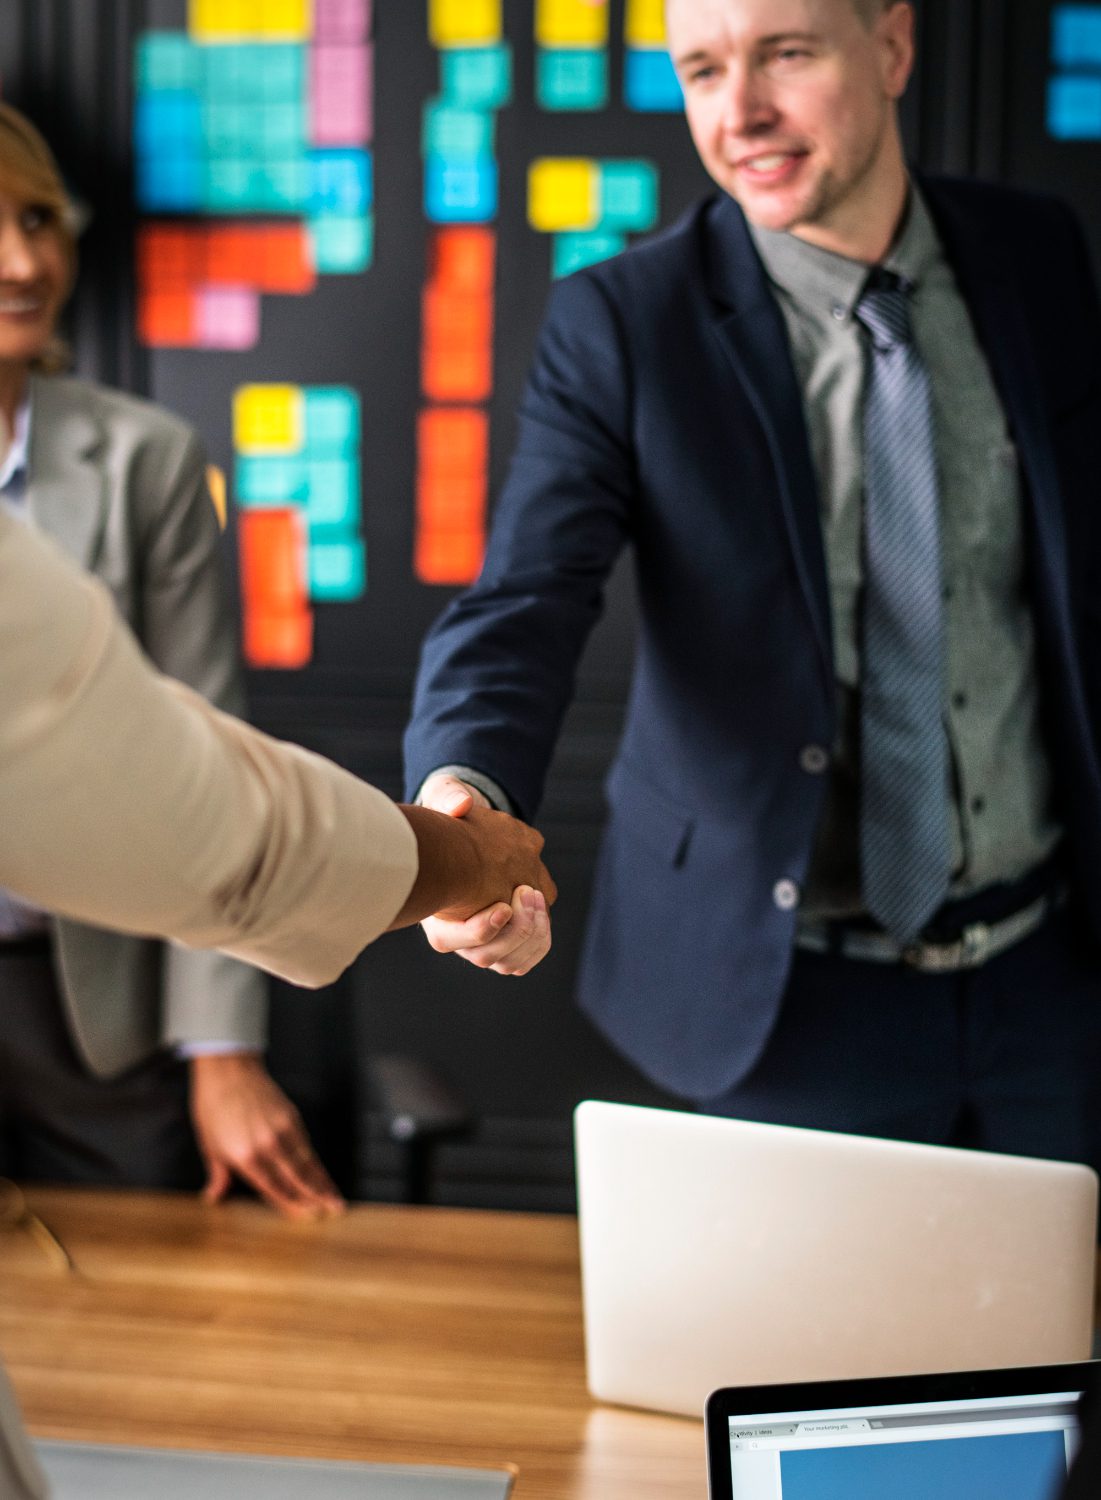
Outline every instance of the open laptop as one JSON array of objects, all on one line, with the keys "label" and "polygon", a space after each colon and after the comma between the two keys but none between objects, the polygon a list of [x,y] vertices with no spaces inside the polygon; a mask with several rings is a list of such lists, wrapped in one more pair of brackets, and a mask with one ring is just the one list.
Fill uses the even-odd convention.
[{"label": "open laptop", "polygon": [[1096,1395],[1099,1366],[1074,1364],[943,1375],[716,1390],[706,1405],[710,1500],[982,1500],[1057,1500],[1078,1445],[1080,1400],[1087,1390]]},{"label": "open laptop", "polygon": [[1091,1169],[1075,1165],[902,1143],[590,1101],[576,1110],[575,1123],[587,1368],[590,1391],[602,1400],[699,1416],[710,1391],[726,1386],[1056,1363],[1086,1359],[1091,1348],[1098,1181]]}]

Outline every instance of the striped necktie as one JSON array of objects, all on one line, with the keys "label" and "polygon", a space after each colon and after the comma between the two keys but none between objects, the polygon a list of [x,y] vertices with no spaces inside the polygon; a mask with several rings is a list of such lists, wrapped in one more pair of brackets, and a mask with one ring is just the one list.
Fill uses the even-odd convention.
[{"label": "striped necktie", "polygon": [[944,722],[945,660],[938,482],[929,376],[913,342],[909,301],[912,286],[891,273],[874,272],[854,314],[870,336],[864,407],[865,508],[861,681],[861,869],[864,901],[870,914],[902,943],[915,938],[945,899],[949,881],[948,748]]}]

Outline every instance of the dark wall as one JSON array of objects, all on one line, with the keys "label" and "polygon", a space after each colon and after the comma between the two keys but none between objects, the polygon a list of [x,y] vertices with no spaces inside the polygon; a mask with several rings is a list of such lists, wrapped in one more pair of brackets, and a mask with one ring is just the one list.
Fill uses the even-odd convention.
[{"label": "dark wall", "polygon": [[[364,514],[369,553],[369,591],[360,603],[319,608],[316,661],[301,673],[252,673],[254,716],[264,727],[322,751],[393,793],[400,788],[399,744],[419,639],[451,592],[417,584],[411,570],[420,301],[428,230],[421,207],[420,121],[423,104],[436,90],[436,60],[427,42],[424,0],[376,0],[376,261],[363,277],[328,279],[307,299],[265,298],[263,341],[241,354],[141,350],[132,339],[132,209],[129,142],[130,58],[133,36],[151,26],[183,27],[184,0],[0,0],[0,75],[5,96],[26,108],[49,135],[76,190],[94,209],[71,326],[81,372],[152,394],[199,425],[217,462],[230,467],[230,398],[234,386],[253,379],[352,384],[364,394]],[[448,1201],[542,1207],[568,1207],[572,1196],[569,1118],[572,1105],[587,1094],[662,1103],[662,1097],[614,1055],[574,1011],[571,990],[602,810],[601,781],[615,745],[630,662],[633,622],[629,571],[621,569],[580,671],[577,701],[564,731],[541,821],[560,890],[553,956],[525,981],[501,980],[431,954],[416,931],[391,937],[365,954],[341,983],[317,998],[276,987],[272,1065],[307,1109],[335,1166],[358,1192],[384,1195],[392,1185],[393,1155],[364,1129],[363,1059],[381,1052],[412,1051],[436,1065],[470,1098],[480,1121],[471,1138],[441,1153],[437,1194]],[[981,174],[1064,191],[1075,200],[1101,253],[1101,204],[1095,191],[1100,147],[1057,144],[1044,134],[1051,6],[1042,0],[920,0],[921,64],[903,112],[912,157],[926,170]],[[618,104],[622,47],[612,45],[611,107],[594,116],[551,116],[532,102],[531,0],[505,0],[506,28],[516,56],[515,102],[498,117],[501,202],[492,473],[499,482],[511,445],[512,413],[549,285],[549,244],[527,227],[523,199],[527,164],[537,155],[642,156],[662,168],[662,222],[669,222],[707,186],[679,117],[630,114]],[[622,36],[623,0],[612,0],[612,36]]]}]

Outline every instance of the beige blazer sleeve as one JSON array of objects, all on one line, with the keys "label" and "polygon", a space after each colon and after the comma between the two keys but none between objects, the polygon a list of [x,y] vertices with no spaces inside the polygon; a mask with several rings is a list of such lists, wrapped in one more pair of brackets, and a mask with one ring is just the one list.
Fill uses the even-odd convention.
[{"label": "beige blazer sleeve", "polygon": [[168,935],[192,946],[215,947],[301,984],[327,984],[395,918],[412,886],[417,866],[416,841],[404,817],[384,795],[319,757],[271,739],[212,708],[194,693],[158,675],[141,655],[101,585],[81,574],[47,540],[0,513],[0,883],[55,912],[128,931]]}]

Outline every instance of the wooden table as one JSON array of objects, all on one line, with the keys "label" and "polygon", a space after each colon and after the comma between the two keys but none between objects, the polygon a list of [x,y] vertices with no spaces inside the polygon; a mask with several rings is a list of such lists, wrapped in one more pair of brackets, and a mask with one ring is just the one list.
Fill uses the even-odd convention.
[{"label": "wooden table", "polygon": [[23,1230],[0,1233],[0,1345],[32,1430],[40,1436],[332,1458],[519,1468],[516,1500],[702,1500],[706,1493],[702,1423],[594,1405],[585,1393],[576,1228],[573,1218],[359,1205],[338,1221],[304,1225],[284,1223],[260,1206],[242,1201],[213,1209],[177,1195],[34,1189],[27,1201],[71,1252],[78,1274],[68,1276]]}]

